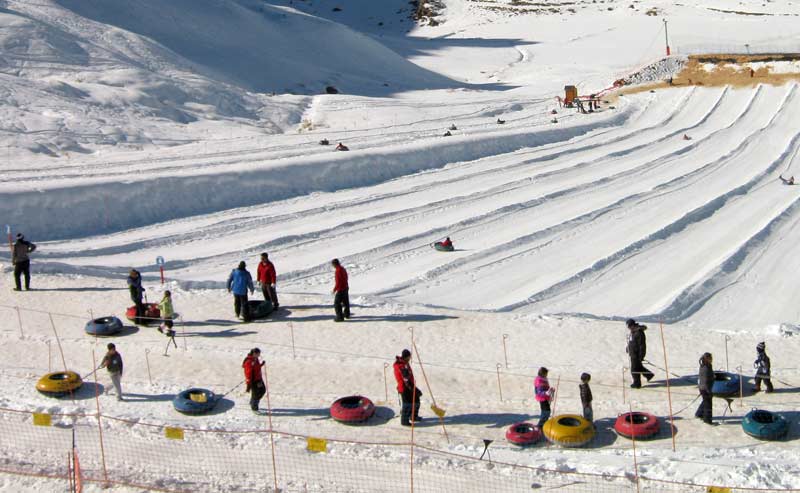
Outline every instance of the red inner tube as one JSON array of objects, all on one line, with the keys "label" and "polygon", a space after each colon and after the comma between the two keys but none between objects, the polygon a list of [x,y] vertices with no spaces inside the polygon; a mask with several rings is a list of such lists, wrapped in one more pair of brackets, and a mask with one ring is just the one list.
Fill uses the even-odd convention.
[{"label": "red inner tube", "polygon": [[506,439],[510,442],[519,445],[526,445],[534,443],[541,439],[541,431],[532,424],[525,422],[515,423],[509,427],[506,433]]},{"label": "red inner tube", "polygon": [[[160,311],[156,303],[144,303],[145,310],[144,319],[145,322],[154,322],[155,320],[150,319],[158,319],[160,316]],[[136,318],[136,307],[131,305],[126,311],[126,318],[132,320]]]},{"label": "red inner tube", "polygon": [[330,413],[332,418],[337,421],[349,423],[361,422],[370,418],[375,412],[375,407],[372,401],[368,398],[358,395],[341,398],[335,401],[330,408]]},{"label": "red inner tube", "polygon": [[652,436],[658,433],[660,428],[660,423],[657,417],[652,414],[644,412],[635,412],[631,413],[624,413],[618,417],[613,428],[621,435],[627,437],[644,438]]}]

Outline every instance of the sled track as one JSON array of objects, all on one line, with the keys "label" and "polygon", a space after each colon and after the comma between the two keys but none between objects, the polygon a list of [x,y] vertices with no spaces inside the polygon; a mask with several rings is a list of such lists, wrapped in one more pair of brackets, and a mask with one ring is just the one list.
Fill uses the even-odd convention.
[{"label": "sled track", "polygon": [[[278,264],[283,292],[326,292],[330,281],[329,259],[339,257],[349,268],[354,295],[446,307],[514,311],[524,314],[566,313],[607,318],[638,316],[664,321],[701,320],[738,301],[730,296],[746,296],[748,304],[759,302],[757,289],[742,289],[745,280],[769,274],[771,281],[795,285],[792,274],[777,267],[786,239],[800,236],[791,227],[800,220],[796,188],[781,186],[777,174],[797,172],[800,129],[790,115],[800,96],[795,85],[780,88],[765,86],[747,90],[691,88],[634,96],[629,118],[616,126],[598,126],[596,130],[562,140],[407,175],[379,184],[304,196],[162,223],[86,240],[68,240],[49,243],[43,268],[55,271],[106,273],[111,277],[130,265],[147,266],[159,252],[174,251],[167,267],[172,276],[189,285],[221,286],[227,271],[239,258],[254,259],[259,251],[268,251]],[[434,252],[429,243],[447,235],[453,236],[457,250],[452,253]],[[625,282],[642,285],[640,298],[624,298]],[[797,314],[786,312],[770,315],[790,319]],[[730,224],[737,217],[748,217],[746,224]],[[752,319],[765,316],[756,309]]]}]

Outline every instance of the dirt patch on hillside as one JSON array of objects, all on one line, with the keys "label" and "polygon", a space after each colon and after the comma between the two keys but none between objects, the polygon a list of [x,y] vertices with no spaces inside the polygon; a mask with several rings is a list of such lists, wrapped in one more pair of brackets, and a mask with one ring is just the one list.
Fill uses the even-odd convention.
[{"label": "dirt patch on hillside", "polygon": [[[794,81],[800,81],[800,54],[731,55],[722,54],[720,55],[694,55],[689,57],[682,70],[672,78],[672,86],[686,86],[690,85],[709,86],[716,86],[751,87],[759,84],[782,85]],[[630,93],[636,93],[661,88],[671,87],[667,80],[634,86],[627,86],[620,88],[619,92]]]}]

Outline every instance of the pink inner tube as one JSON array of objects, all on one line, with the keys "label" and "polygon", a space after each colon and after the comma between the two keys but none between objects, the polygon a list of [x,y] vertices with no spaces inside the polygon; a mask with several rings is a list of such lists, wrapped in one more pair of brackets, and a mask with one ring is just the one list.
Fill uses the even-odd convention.
[{"label": "pink inner tube", "polygon": [[341,398],[335,401],[330,408],[330,413],[332,418],[337,421],[347,423],[353,423],[362,422],[370,418],[375,412],[375,407],[372,401],[368,398],[358,395],[354,395]]},{"label": "pink inner tube", "polygon": [[509,427],[506,433],[506,439],[510,442],[519,445],[528,445],[537,442],[541,439],[541,431],[531,423],[523,422],[513,424]]},{"label": "pink inner tube", "polygon": [[660,423],[657,417],[652,414],[644,412],[631,412],[620,415],[617,419],[614,426],[617,433],[625,437],[646,438],[656,435],[660,429]]}]

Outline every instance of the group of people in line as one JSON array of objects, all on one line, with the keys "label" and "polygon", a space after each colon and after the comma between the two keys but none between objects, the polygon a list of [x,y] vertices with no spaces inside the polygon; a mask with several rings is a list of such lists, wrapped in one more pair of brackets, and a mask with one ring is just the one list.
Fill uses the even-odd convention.
[{"label": "group of people in line", "polygon": [[[649,383],[655,375],[643,365],[646,354],[646,326],[639,324],[633,319],[629,319],[625,322],[629,330],[626,351],[630,359],[630,371],[632,379],[631,388],[637,389],[642,387],[641,379],[643,375]],[[713,354],[706,352],[699,359],[698,386],[701,402],[694,415],[708,425],[714,425],[712,417],[713,389],[715,378],[713,367]],[[766,346],[763,341],[756,345],[757,358],[754,363],[755,372],[755,383],[754,392],[760,392],[763,381],[767,393],[771,393],[774,389],[771,380],[771,363],[769,358],[766,354]]]}]

